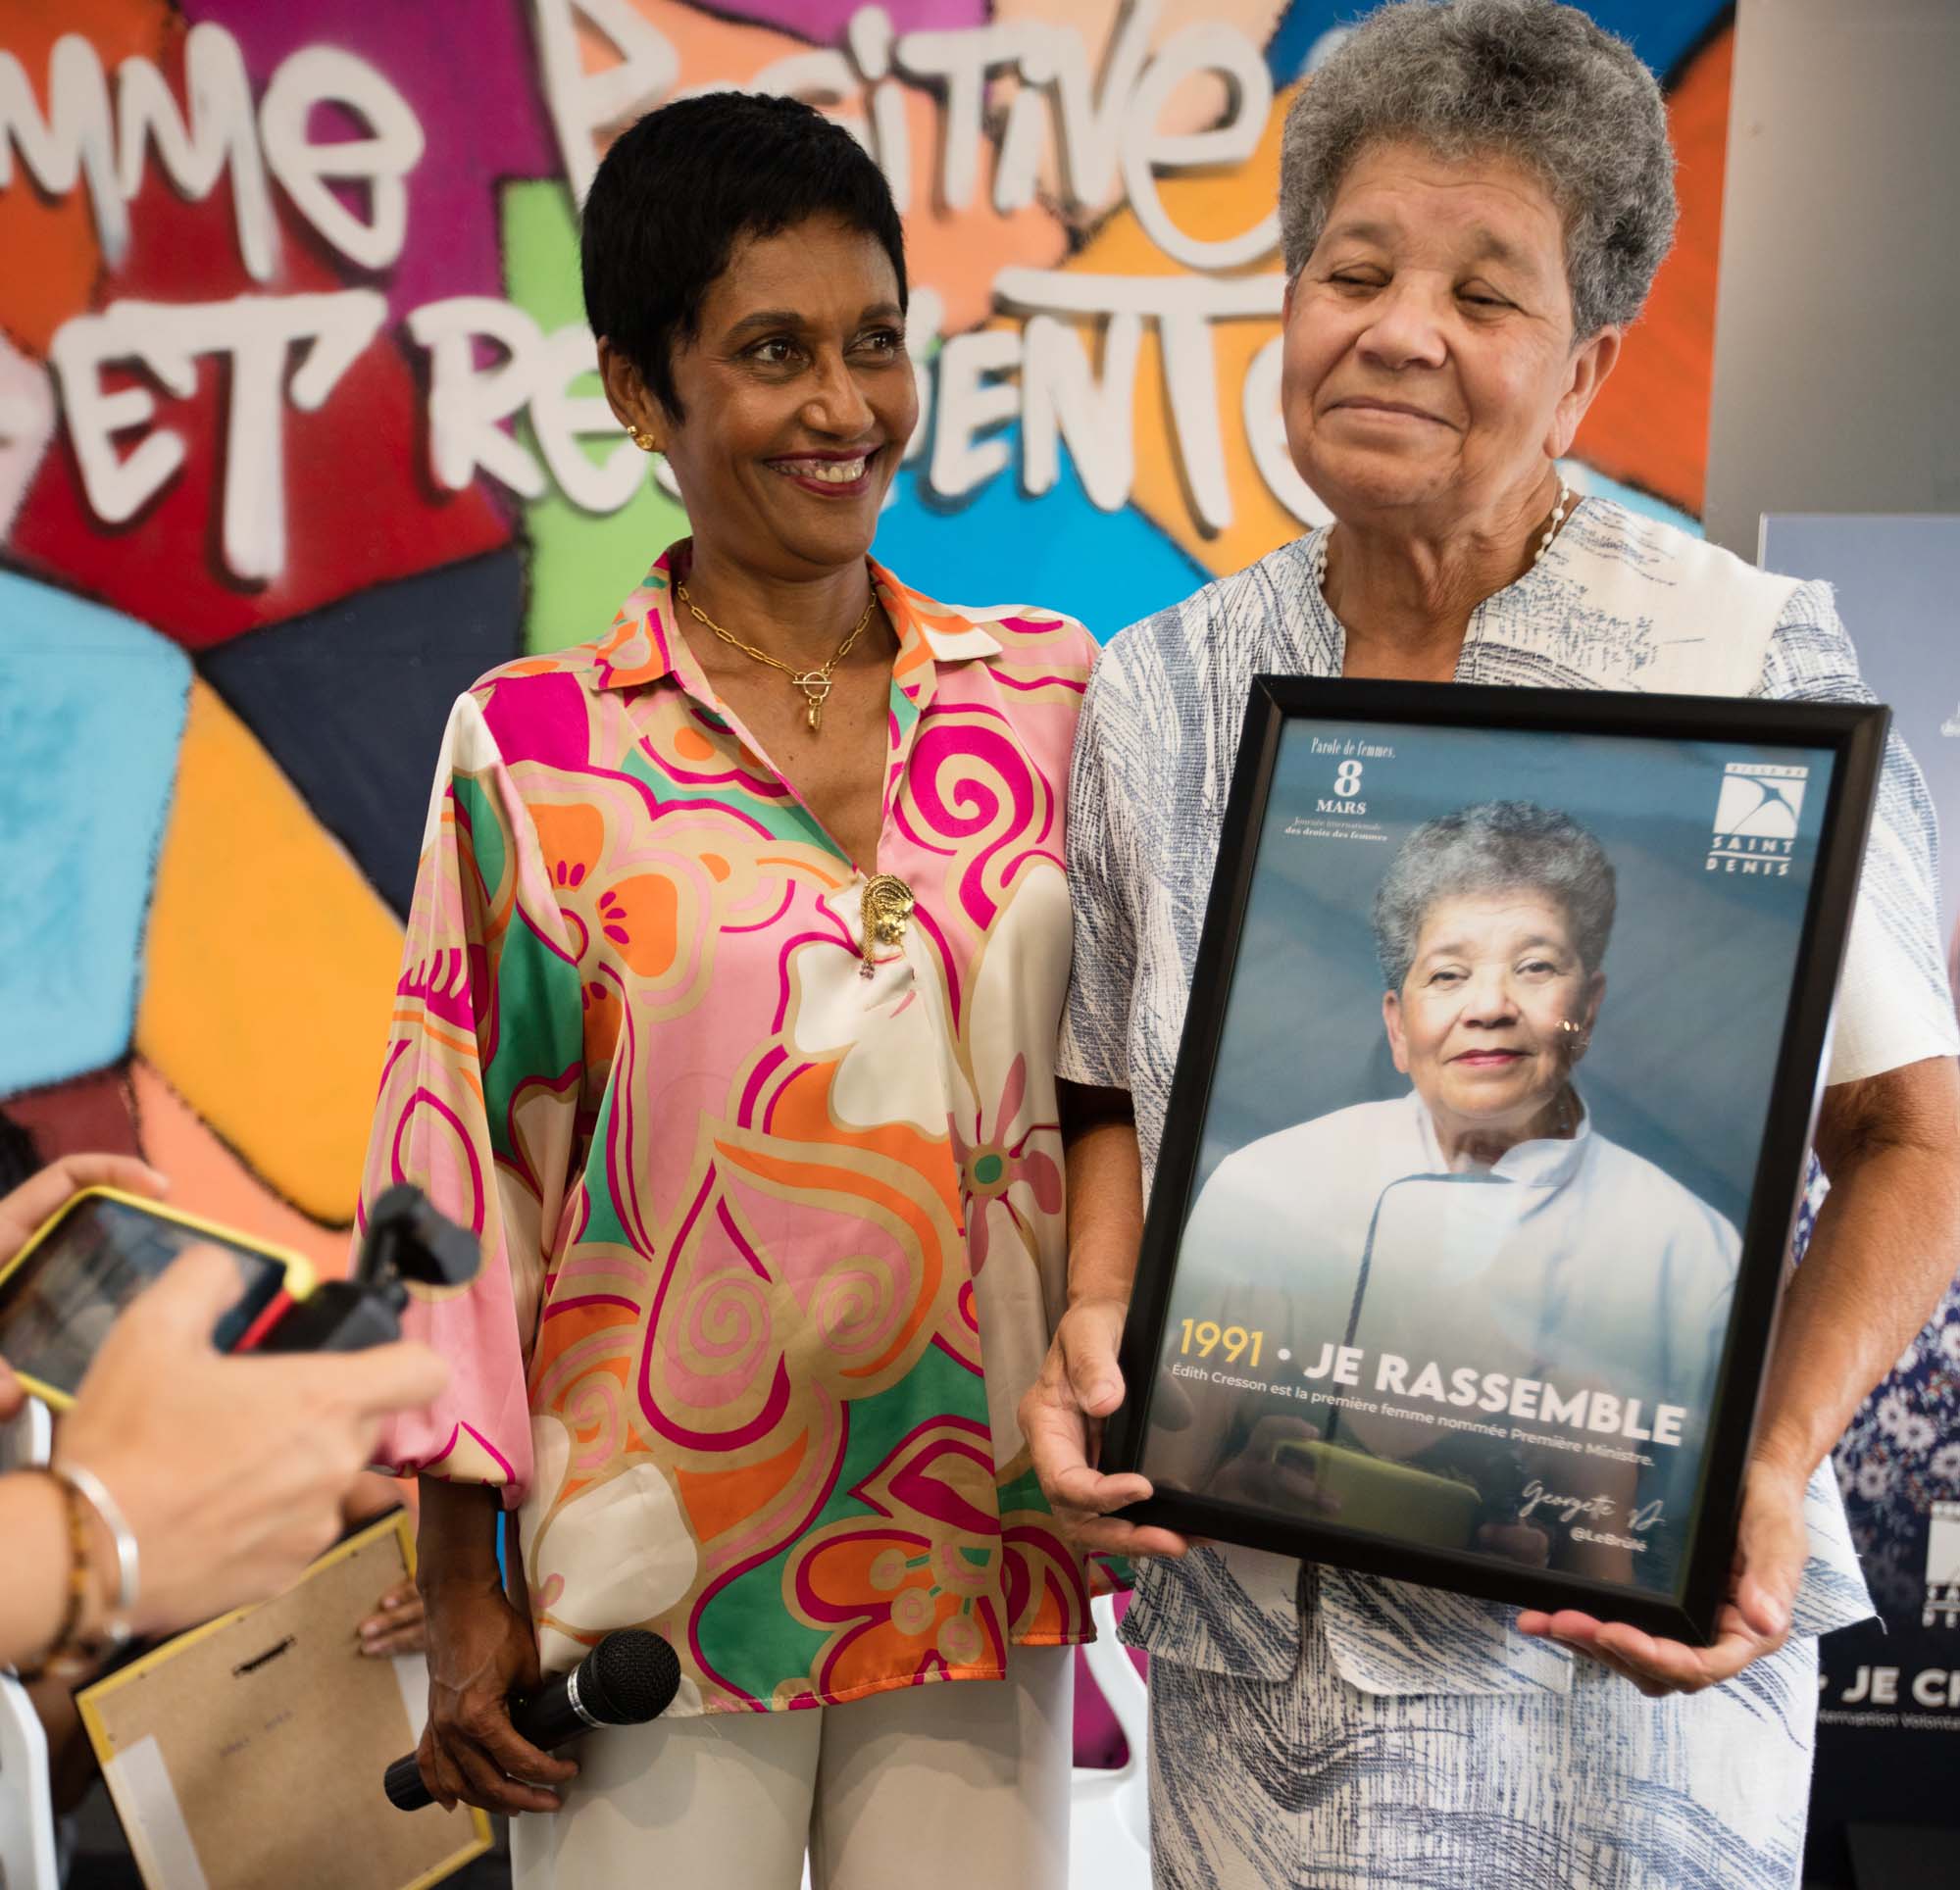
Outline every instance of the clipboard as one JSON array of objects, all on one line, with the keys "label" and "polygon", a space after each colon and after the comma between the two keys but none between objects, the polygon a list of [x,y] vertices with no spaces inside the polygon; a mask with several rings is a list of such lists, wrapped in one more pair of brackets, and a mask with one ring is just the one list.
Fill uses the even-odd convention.
[{"label": "clipboard", "polygon": [[427,1666],[419,1655],[379,1661],[357,1652],[357,1629],[378,1597],[413,1571],[411,1522],[398,1511],[361,1529],[317,1561],[293,1587],[268,1602],[228,1614],[176,1638],[76,1694],[81,1716],[147,1890],[425,1890],[490,1849],[488,1815],[469,1807],[401,1814],[382,1794],[383,1768],[419,1739],[427,1710]]}]

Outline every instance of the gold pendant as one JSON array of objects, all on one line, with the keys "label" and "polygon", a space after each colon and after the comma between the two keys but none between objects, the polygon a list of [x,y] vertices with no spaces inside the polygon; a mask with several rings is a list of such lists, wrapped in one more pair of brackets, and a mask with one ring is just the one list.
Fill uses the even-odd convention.
[{"label": "gold pendant", "polygon": [[874,975],[874,947],[896,947],[902,942],[915,903],[913,891],[901,878],[890,874],[877,874],[867,879],[862,896],[863,943],[860,975],[867,978]]},{"label": "gold pendant", "polygon": [[807,723],[812,732],[819,732],[823,708],[831,686],[831,676],[825,671],[810,671],[790,677],[791,682],[805,693],[807,704]]}]

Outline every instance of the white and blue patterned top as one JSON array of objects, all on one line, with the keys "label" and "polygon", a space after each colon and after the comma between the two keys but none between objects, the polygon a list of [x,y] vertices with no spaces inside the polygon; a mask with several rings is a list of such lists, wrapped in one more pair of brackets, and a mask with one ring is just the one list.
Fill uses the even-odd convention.
[{"label": "white and blue patterned top", "polygon": [[[1339,676],[1345,636],[1311,578],[1313,533],[1119,634],[1102,653],[1078,732],[1071,801],[1075,958],[1058,1073],[1078,1082],[1128,1089],[1133,1102],[1146,1189],[1155,1164],[1250,679],[1256,672]],[[1473,613],[1455,676],[1463,682],[1871,702],[1827,584],[1772,576],[1672,527],[1592,496],[1582,501],[1539,564]],[[1887,753],[1836,1012],[1830,1079],[1840,1083],[1960,1049],[1935,920],[1937,825],[1916,764],[1895,737]],[[1320,1570],[1314,1614],[1339,1676],[1370,1695],[1568,1693],[1573,1658],[1561,1648],[1516,1633],[1512,1609],[1337,1569]],[[1125,1635],[1179,1665],[1277,1681],[1293,1673],[1300,1654],[1299,1564],[1235,1547],[1145,1566]],[[1809,1488],[1811,1556],[1794,1610],[1798,1634],[1814,1635],[1871,1613],[1835,1484],[1825,1467]]]}]

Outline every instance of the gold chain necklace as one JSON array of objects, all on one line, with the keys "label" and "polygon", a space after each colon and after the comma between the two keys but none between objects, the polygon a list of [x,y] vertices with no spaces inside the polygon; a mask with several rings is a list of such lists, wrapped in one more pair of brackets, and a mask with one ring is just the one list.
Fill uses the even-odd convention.
[{"label": "gold chain necklace", "polygon": [[863,614],[833,655],[819,668],[798,671],[791,666],[737,637],[708,617],[691,598],[683,581],[676,581],[675,594],[696,620],[726,643],[757,661],[783,672],[792,684],[802,690],[806,700],[808,726],[814,734],[820,731],[823,707],[832,685],[832,672],[849,653],[871,621],[878,603],[875,583]]}]

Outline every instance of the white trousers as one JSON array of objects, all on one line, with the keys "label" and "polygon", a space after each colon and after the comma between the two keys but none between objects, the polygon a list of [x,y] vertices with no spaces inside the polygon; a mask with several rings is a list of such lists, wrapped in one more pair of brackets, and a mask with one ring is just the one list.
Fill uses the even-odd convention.
[{"label": "white trousers", "polygon": [[899,1688],[836,1706],[797,1711],[697,1716],[594,1734],[575,1749],[580,1767],[556,1815],[525,1815],[512,1821],[513,1890],[647,1890],[679,1884],[706,1890],[798,1890],[807,1847],[812,1890],[916,1890],[920,1884],[956,1883],[976,1890],[1066,1890],[1069,1855],[1068,1815],[1073,1737],[1073,1648],[1013,1648],[1005,1681],[963,1681]]}]

